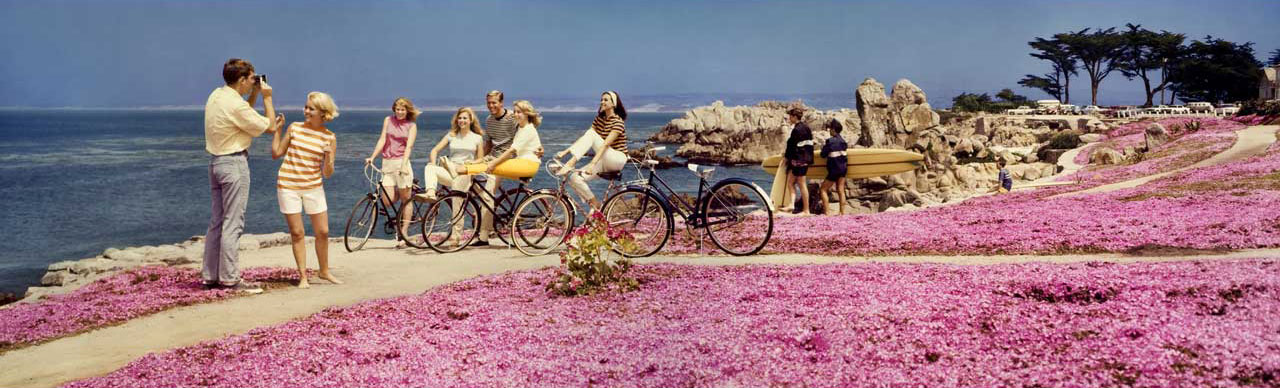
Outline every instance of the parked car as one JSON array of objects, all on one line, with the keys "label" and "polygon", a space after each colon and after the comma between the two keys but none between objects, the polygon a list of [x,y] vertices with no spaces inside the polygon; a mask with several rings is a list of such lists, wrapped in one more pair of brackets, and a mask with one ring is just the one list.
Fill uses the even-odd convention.
[{"label": "parked car", "polygon": [[1064,114],[1068,115],[1079,114],[1079,109],[1075,105],[1069,104],[1062,104],[1058,106],[1058,110],[1059,114]]},{"label": "parked car", "polygon": [[1034,112],[1034,110],[1027,106],[1018,106],[1017,108],[1013,109],[1006,110],[1006,114],[1013,115],[1026,115],[1030,114]]},{"label": "parked car", "polygon": [[1213,105],[1207,102],[1188,102],[1186,106],[1190,111],[1192,113],[1212,113],[1214,109]]},{"label": "parked car", "polygon": [[1107,110],[1098,106],[1094,105],[1090,105],[1083,108],[1082,113],[1089,115],[1100,115],[1105,114]]}]

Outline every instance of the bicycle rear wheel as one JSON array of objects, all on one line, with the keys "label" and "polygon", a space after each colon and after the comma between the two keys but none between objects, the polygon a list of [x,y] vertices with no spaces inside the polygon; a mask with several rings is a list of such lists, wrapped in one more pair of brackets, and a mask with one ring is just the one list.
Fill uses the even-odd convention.
[{"label": "bicycle rear wheel", "polygon": [[358,201],[353,208],[344,228],[344,246],[348,252],[353,252],[362,248],[370,237],[377,223],[377,205],[372,196],[366,196]]},{"label": "bicycle rear wheel", "polygon": [[613,250],[627,257],[644,257],[652,255],[661,249],[668,241],[674,228],[672,213],[663,204],[662,199],[649,191],[638,189],[626,189],[609,197],[603,206],[603,213],[609,226],[630,233],[634,240],[634,245],[630,247],[615,246]]},{"label": "bicycle rear wheel", "polygon": [[722,181],[714,186],[703,201],[701,212],[706,217],[704,226],[715,245],[729,254],[740,256],[758,253],[769,241],[773,227],[772,211],[766,198],[755,188],[745,183],[737,181]]},{"label": "bicycle rear wheel", "polygon": [[561,195],[549,193],[535,193],[521,201],[515,209],[509,228],[513,234],[511,238],[516,248],[526,255],[534,256],[546,254],[560,247],[572,231],[574,224],[574,214],[566,199]]},{"label": "bicycle rear wheel", "polygon": [[423,231],[424,220],[431,204],[423,202],[411,196],[409,199],[402,201],[403,205],[398,214],[401,218],[405,214],[409,214],[409,218],[407,221],[407,227],[402,230],[397,229],[397,235],[411,247],[422,249],[428,247],[425,241]]},{"label": "bicycle rear wheel", "polygon": [[476,238],[479,219],[479,208],[467,195],[460,192],[456,192],[445,196],[429,206],[423,217],[422,236],[427,246],[440,253],[446,253],[455,252],[469,245]]}]

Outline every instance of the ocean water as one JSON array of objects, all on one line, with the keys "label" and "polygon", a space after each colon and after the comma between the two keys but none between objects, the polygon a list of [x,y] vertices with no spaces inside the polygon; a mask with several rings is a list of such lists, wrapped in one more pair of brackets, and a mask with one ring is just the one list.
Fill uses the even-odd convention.
[{"label": "ocean water", "polygon": [[[199,110],[0,110],[0,270],[0,292],[24,293],[27,286],[36,285],[48,265],[57,261],[90,257],[108,248],[175,243],[207,231],[211,200],[208,179],[209,156],[204,151],[203,112]],[[334,176],[325,181],[331,234],[338,237],[354,202],[368,190],[361,168],[364,158],[370,155],[386,111],[346,111],[328,126],[337,134],[339,146]],[[270,137],[265,135],[255,140],[249,152],[252,185],[246,217],[246,233],[260,234],[287,231],[276,201],[275,178],[280,161],[269,158]],[[548,154],[564,149],[589,126],[594,113],[545,113],[540,135]],[[430,150],[446,131],[450,113],[432,111],[417,119],[420,129],[412,160],[417,178]],[[632,147],[641,146],[648,137],[681,113],[632,113],[627,122]],[[696,191],[698,179],[686,169],[661,170],[660,175],[678,191]],[[712,180],[733,176],[748,178],[766,187],[768,176],[757,166],[722,167]],[[555,182],[542,171],[532,182],[533,188],[551,187]],[[284,111],[289,122],[303,118],[300,111]],[[592,185],[600,193],[602,181]],[[669,145],[668,155],[677,147]]]}]

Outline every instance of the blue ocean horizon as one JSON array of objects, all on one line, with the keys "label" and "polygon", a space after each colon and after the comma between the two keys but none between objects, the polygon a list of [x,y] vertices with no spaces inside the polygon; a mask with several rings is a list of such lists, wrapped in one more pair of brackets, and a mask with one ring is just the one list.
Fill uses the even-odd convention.
[{"label": "blue ocean horizon", "polygon": [[[211,201],[207,172],[209,157],[204,150],[203,111],[199,109],[6,109],[0,109],[0,213],[5,215],[0,232],[0,291],[22,295],[28,286],[37,285],[48,265],[63,260],[76,260],[101,254],[107,248],[178,243],[194,235],[203,235],[207,228]],[[371,152],[387,110],[346,110],[328,126],[336,133],[339,145],[334,175],[325,182],[332,234],[338,237],[353,203],[368,190],[360,166]],[[269,158],[270,137],[256,138],[249,152],[251,184],[245,232],[255,234],[282,232],[287,230],[276,203],[275,178],[280,161]],[[546,112],[540,134],[549,153],[564,149],[590,125],[594,112]],[[412,157],[416,177],[432,148],[446,131],[450,113],[426,112],[417,120],[421,130]],[[682,116],[682,112],[632,112],[627,122],[631,147],[637,147],[672,119]],[[713,179],[735,176],[751,179],[765,186],[768,176],[756,166],[723,166]],[[661,175],[679,191],[696,191],[697,178],[685,169],[661,170]],[[551,187],[555,181],[541,173],[532,181],[533,188]],[[284,109],[288,121],[302,119],[301,111]],[[677,148],[671,146],[664,152],[669,155]]]}]

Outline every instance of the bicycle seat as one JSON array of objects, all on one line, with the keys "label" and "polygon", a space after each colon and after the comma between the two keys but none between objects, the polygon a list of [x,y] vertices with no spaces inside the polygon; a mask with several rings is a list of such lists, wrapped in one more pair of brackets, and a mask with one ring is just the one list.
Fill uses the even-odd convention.
[{"label": "bicycle seat", "polygon": [[686,165],[688,169],[697,175],[705,179],[710,177],[713,172],[715,171],[716,167],[706,167],[696,164],[690,164]]},{"label": "bicycle seat", "polygon": [[597,177],[607,180],[612,181],[617,181],[621,179],[622,171],[614,171],[612,172],[604,172],[597,175]]}]

